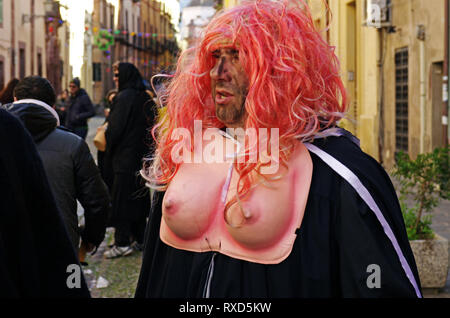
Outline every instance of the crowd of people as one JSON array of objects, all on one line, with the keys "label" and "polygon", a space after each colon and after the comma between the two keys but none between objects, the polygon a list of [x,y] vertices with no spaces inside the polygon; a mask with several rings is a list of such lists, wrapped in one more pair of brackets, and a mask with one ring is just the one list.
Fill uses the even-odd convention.
[{"label": "crowd of people", "polygon": [[[76,77],[57,102],[51,83],[35,75],[14,83],[13,94],[0,111],[0,152],[0,193],[11,199],[0,201],[2,212],[0,223],[0,294],[8,296],[90,296],[83,279],[78,289],[66,287],[66,265],[79,263],[78,249],[94,253],[104,238],[106,226],[114,227],[114,245],[104,252],[105,259],[126,256],[143,249],[143,260],[135,297],[314,297],[421,297],[420,281],[395,191],[382,166],[361,150],[357,138],[338,126],[348,107],[346,92],[339,74],[339,63],[334,51],[315,28],[308,7],[289,1],[257,0],[218,13],[206,27],[197,45],[185,51],[179,58],[176,69],[158,102],[165,111],[157,111],[153,95],[146,91],[142,76],[133,64],[120,62],[113,66],[116,89],[108,93],[105,121],[98,133],[105,133],[106,147],[98,151],[98,167],[94,161],[85,142],[88,130],[87,120],[96,114],[91,101]],[[368,284],[368,268],[374,264],[382,269],[381,284]],[[76,200],[84,207],[85,224],[81,232],[77,224]],[[214,160],[188,161],[214,148]],[[247,134],[250,130],[256,134],[258,142],[270,140],[270,144],[253,142]],[[154,190],[151,207],[149,187]],[[266,139],[260,138],[263,130],[268,134]],[[25,262],[33,268],[19,266]]]},{"label": "crowd of people", "polygon": [[[114,66],[118,89],[107,94],[108,105],[104,121],[109,124],[106,133],[107,146],[105,150],[98,153],[98,164],[94,159],[85,140],[88,132],[88,120],[96,114],[92,103],[86,91],[80,87],[80,79],[74,78],[70,83],[69,90],[64,90],[58,98],[51,83],[43,77],[30,76],[20,80],[12,80],[0,94],[1,100],[2,138],[12,134],[16,142],[2,140],[2,157],[0,161],[0,170],[12,172],[1,183],[2,188],[14,193],[16,200],[8,201],[2,197],[2,211],[11,211],[11,215],[2,215],[2,228],[0,244],[0,253],[8,263],[2,265],[0,279],[3,283],[0,295],[9,296],[89,296],[85,283],[74,291],[67,290],[66,282],[60,280],[68,265],[84,263],[86,252],[94,254],[104,239],[106,227],[115,227],[115,241],[113,246],[103,254],[107,258],[126,256],[136,250],[142,250],[144,232],[150,205],[150,191],[144,187],[136,173],[140,168],[142,158],[152,150],[149,129],[154,125],[155,104],[145,89],[143,79],[135,66],[129,63],[118,63]],[[26,244],[18,239],[13,246],[13,230],[21,232],[27,229],[32,232],[23,239],[36,240],[30,247],[49,248],[52,240],[60,247],[47,254],[45,259],[39,255],[30,255],[29,259],[42,271],[36,272],[28,284],[22,282],[26,279],[25,268],[18,270],[16,264],[23,263],[27,253],[16,244]],[[77,212],[77,200],[84,210],[84,225],[80,222]],[[39,188],[39,192],[47,192],[40,197],[31,194],[33,185]],[[28,166],[24,171],[36,170],[32,175],[19,171],[22,164]],[[57,266],[57,275],[46,281],[52,274],[44,269],[52,270]],[[24,157],[18,162],[10,161],[12,157]],[[40,158],[31,165],[30,160],[36,160],[36,153]],[[17,143],[27,145],[19,149]],[[5,227],[14,225],[10,230]],[[20,133],[15,131],[22,128]]]}]

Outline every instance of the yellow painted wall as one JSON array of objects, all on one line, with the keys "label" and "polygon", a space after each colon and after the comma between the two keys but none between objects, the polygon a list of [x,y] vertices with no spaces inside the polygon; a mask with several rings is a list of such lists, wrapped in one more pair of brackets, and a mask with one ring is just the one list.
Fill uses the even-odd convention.
[{"label": "yellow painted wall", "polygon": [[[336,52],[341,62],[342,78],[351,97],[349,115],[350,119],[356,113],[356,124],[346,121],[341,122],[342,126],[353,132],[360,138],[362,149],[381,162],[388,168],[393,166],[396,149],[395,142],[396,129],[395,124],[395,50],[404,47],[409,47],[409,108],[408,112],[409,142],[409,154],[414,158],[420,151],[420,84],[419,41],[416,36],[418,25],[423,24],[426,30],[425,49],[425,65],[426,69],[425,84],[426,95],[424,152],[430,151],[437,145],[436,122],[436,116],[436,97],[433,105],[432,89],[439,91],[439,87],[431,87],[432,64],[444,61],[444,0],[392,0],[392,10],[393,24],[396,28],[395,34],[370,27],[364,26],[364,13],[365,9],[363,0],[329,0],[332,17],[329,34],[330,43],[336,46]],[[324,20],[325,10],[322,0],[308,0],[314,20],[320,19]],[[379,65],[382,55],[381,49],[384,53],[383,83],[381,83],[381,69]],[[355,9],[356,23],[352,27],[352,5]],[[355,82],[349,81],[349,73],[355,69]],[[380,131],[381,114],[380,109],[383,102],[383,126]],[[378,146],[381,133],[384,141],[383,147]],[[356,63],[352,63],[355,57]]]},{"label": "yellow painted wall", "polygon": [[[379,160],[379,148],[378,144],[379,128],[379,93],[379,80],[377,63],[379,58],[379,35],[377,29],[363,26],[364,14],[364,0],[329,0],[330,15],[328,36],[330,44],[336,47],[336,52],[341,64],[342,79],[349,95],[349,107],[347,119],[341,120],[340,125],[355,134],[361,141],[361,146],[363,150],[375,158]],[[326,28],[326,9],[323,0],[308,0],[314,21],[320,20],[321,29]]]},{"label": "yellow painted wall", "polygon": [[433,109],[432,104],[431,68],[433,63],[444,61],[444,0],[393,0],[393,23],[396,27],[396,32],[388,35],[387,40],[386,60],[384,68],[385,82],[384,88],[385,92],[385,134],[385,145],[383,153],[384,160],[389,167],[394,164],[396,127],[395,126],[395,51],[400,48],[409,47],[408,79],[409,99],[408,124],[409,136],[408,140],[409,146],[409,154],[414,158],[420,151],[420,59],[419,48],[420,42],[417,38],[417,25],[424,24],[426,33],[425,44],[425,65],[426,73],[425,80],[426,100],[424,152],[430,152],[435,145],[431,142],[433,129],[440,128],[432,124]]},{"label": "yellow painted wall", "polygon": [[240,0],[225,0],[224,3],[223,7],[226,8],[230,8],[237,5],[238,3],[239,5]]}]

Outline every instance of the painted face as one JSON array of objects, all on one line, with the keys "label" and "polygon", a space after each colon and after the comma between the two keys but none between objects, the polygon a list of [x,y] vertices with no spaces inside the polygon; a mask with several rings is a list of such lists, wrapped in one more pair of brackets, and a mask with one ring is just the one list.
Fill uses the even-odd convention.
[{"label": "painted face", "polygon": [[210,71],[212,95],[215,105],[216,114],[217,118],[229,128],[244,128],[245,119],[247,115],[245,109],[245,102],[248,91],[249,83],[248,78],[239,60],[239,54],[238,50],[231,48],[216,49],[212,54],[215,61],[215,65]]}]

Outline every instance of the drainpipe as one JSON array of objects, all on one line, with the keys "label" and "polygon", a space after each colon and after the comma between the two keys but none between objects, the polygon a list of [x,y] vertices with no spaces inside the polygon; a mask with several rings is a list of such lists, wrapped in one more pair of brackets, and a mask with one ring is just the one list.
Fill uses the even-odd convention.
[{"label": "drainpipe", "polygon": [[443,145],[449,145],[450,127],[448,124],[448,118],[449,110],[450,106],[448,98],[449,92],[448,88],[449,80],[449,50],[450,52],[449,43],[449,31],[450,27],[449,18],[450,13],[449,12],[450,8],[449,4],[449,0],[445,0],[445,13],[444,48],[445,54],[444,52],[443,83],[443,108],[442,115]]},{"label": "drainpipe", "polygon": [[[330,5],[329,0],[326,0],[326,26],[327,30],[326,33],[327,43],[330,44],[330,10]],[[445,0],[447,1],[449,0]]]},{"label": "drainpipe", "polygon": [[384,99],[383,101],[384,95],[384,72],[385,50],[385,42],[387,35],[385,33],[383,28],[379,28],[379,46],[380,46],[378,66],[379,70],[379,85],[378,89],[379,93],[378,99],[379,107],[379,120],[378,143],[379,161],[383,166],[384,160],[383,162],[384,140]]},{"label": "drainpipe", "polygon": [[425,83],[426,79],[425,46],[425,25],[419,25],[417,29],[417,37],[419,40],[419,44],[420,56],[419,60],[420,66],[420,153],[425,153],[425,116],[426,94],[426,88]]}]

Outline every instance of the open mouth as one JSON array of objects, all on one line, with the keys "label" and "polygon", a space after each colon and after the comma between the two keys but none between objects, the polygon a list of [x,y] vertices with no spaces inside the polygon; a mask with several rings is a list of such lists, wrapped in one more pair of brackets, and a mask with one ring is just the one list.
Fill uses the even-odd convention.
[{"label": "open mouth", "polygon": [[215,100],[217,104],[226,104],[231,101],[232,98],[233,100],[234,95],[224,90],[217,90],[216,93]]}]

